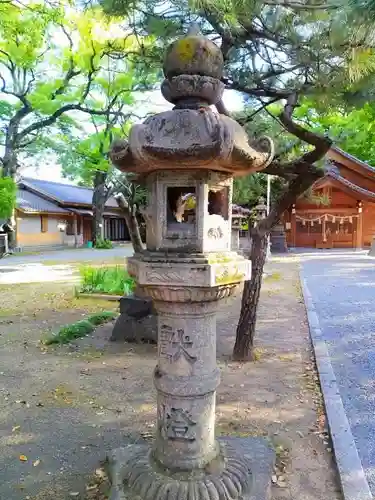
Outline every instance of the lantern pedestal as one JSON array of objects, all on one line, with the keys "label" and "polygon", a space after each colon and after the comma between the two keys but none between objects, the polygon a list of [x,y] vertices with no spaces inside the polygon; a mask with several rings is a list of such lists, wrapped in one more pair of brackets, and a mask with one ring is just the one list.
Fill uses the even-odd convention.
[{"label": "lantern pedestal", "polygon": [[[135,173],[148,190],[148,203],[145,212],[147,249],[128,260],[127,271],[135,278],[141,295],[152,299],[158,318],[158,359],[154,374],[154,383],[157,393],[157,428],[153,445],[129,445],[110,455],[111,500],[267,500],[274,454],[265,441],[260,442],[249,439],[215,439],[215,404],[220,375],[216,362],[216,313],[219,301],[233,295],[242,283],[250,278],[251,262],[231,251],[232,198],[233,176],[255,172],[262,169],[272,160],[274,150],[271,139],[266,139],[259,150],[252,146],[244,129],[234,119],[214,112],[210,106],[219,102],[224,90],[222,79],[224,63],[221,50],[211,41],[191,31],[184,39],[175,41],[167,51],[163,69],[166,78],[161,87],[164,97],[175,105],[173,109],[150,117],[130,130],[129,141],[116,141],[111,147],[110,158],[121,171]],[[260,463],[264,474],[258,473]]]},{"label": "lantern pedestal", "polygon": [[[251,500],[266,500],[275,454],[262,439],[255,450],[252,439],[215,439],[215,412],[216,390],[220,381],[220,374],[216,362],[216,313],[219,300],[231,296],[243,280],[250,277],[251,262],[232,252],[222,253],[218,256],[214,254],[177,255],[160,252],[145,252],[128,260],[128,270],[137,280],[139,288],[152,299],[158,314],[158,361],[154,373],[154,384],[157,391],[157,430],[153,446],[141,445],[131,445],[115,451],[110,457],[110,475],[112,483],[111,500]],[[261,463],[267,481],[259,482],[259,476],[254,477],[254,462],[258,468]]]},{"label": "lantern pedestal", "polygon": [[[229,437],[219,439],[220,455],[205,472],[199,471],[176,472],[163,470],[158,463],[153,462],[151,448],[145,444],[130,444],[113,451],[109,457],[109,473],[112,483],[110,500],[137,500],[141,498],[149,500],[182,500],[186,499],[193,500],[227,500],[237,498],[244,500],[271,500],[270,479],[273,472],[275,453],[265,439],[254,437],[245,438]],[[250,485],[249,490],[239,497],[234,496],[233,488],[241,479],[241,475],[244,470],[244,463],[248,469],[247,481]],[[143,486],[142,496],[137,496],[134,491],[124,479],[130,475],[134,484]],[[240,456],[241,462],[237,462]]]}]

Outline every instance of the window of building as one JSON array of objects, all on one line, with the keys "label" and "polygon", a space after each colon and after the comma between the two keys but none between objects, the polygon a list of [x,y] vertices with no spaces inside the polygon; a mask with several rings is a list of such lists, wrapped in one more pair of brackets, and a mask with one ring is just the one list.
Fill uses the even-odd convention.
[{"label": "window of building", "polygon": [[48,216],[46,215],[42,215],[40,219],[41,221],[41,232],[43,233],[48,232]]},{"label": "window of building", "polygon": [[[67,221],[66,230],[66,234],[70,236],[74,236],[74,220],[73,218],[69,218]],[[79,218],[77,218],[77,235],[80,235],[81,233],[81,219]]]}]

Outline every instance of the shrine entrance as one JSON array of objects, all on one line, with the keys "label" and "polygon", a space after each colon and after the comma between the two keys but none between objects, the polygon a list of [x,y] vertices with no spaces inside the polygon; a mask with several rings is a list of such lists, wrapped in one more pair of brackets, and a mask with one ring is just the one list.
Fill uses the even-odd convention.
[{"label": "shrine entrance", "polygon": [[296,214],[295,239],[295,243],[297,247],[332,248],[351,248],[356,247],[357,238],[358,214],[345,215],[338,213],[330,213],[323,214],[311,213]]}]

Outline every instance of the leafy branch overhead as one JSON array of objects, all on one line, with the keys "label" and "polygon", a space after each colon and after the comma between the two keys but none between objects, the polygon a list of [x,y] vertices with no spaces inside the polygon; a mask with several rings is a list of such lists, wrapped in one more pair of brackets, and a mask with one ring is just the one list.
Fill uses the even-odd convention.
[{"label": "leafy branch overhead", "polygon": [[[146,33],[159,41],[149,50],[145,49],[144,58],[161,62],[166,45],[172,40],[186,32],[187,26],[193,21],[198,23],[204,33],[220,45],[226,62],[226,74],[223,80],[227,88],[242,93],[250,119],[258,113],[269,113],[269,107],[280,105],[283,110],[275,119],[294,137],[314,147],[315,153],[304,157],[298,168],[291,157],[289,163],[274,162],[268,169],[269,174],[282,175],[289,179],[303,170],[303,166],[318,159],[317,151],[325,148],[328,140],[324,137],[319,137],[302,128],[290,117],[298,108],[297,95],[301,101],[306,96],[326,102],[330,99],[343,100],[354,94],[365,82],[361,78],[354,84],[350,76],[355,64],[354,59],[365,51],[371,50],[366,32],[361,32],[349,7],[344,7],[338,2],[287,1],[283,2],[244,0],[238,2],[199,0],[162,3],[152,0],[141,3],[124,0],[103,0],[102,5],[107,12],[122,16],[136,35]],[[285,99],[295,99],[295,103],[284,108]],[[218,106],[220,113],[228,113],[221,101]],[[317,148],[317,141],[324,146]],[[354,38],[357,44],[353,49]],[[368,59],[374,56],[370,53]]]},{"label": "leafy branch overhead", "polygon": [[[4,148],[1,158],[4,175],[14,176],[19,165],[19,154],[37,144],[46,129],[65,131],[69,113],[72,118],[84,113],[93,117],[121,116],[126,120],[125,108],[133,103],[132,91],[147,88],[153,84],[145,73],[136,69],[136,56],[141,48],[135,36],[125,36],[118,22],[108,19],[98,7],[84,13],[74,9],[68,1],[53,3],[28,2],[28,8],[19,8],[18,2],[11,2],[6,5],[0,4],[0,140]],[[142,44],[149,43],[148,37],[144,37]]]}]

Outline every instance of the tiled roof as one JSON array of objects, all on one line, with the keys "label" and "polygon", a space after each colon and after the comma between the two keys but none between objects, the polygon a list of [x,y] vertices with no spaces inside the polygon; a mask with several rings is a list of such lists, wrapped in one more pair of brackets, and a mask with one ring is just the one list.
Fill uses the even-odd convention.
[{"label": "tiled roof", "polygon": [[[93,189],[66,184],[31,178],[22,178],[19,184],[29,188],[55,200],[60,203],[67,205],[71,204],[88,205],[92,206],[92,201]],[[118,207],[116,200],[112,197],[106,202],[106,207]]]},{"label": "tiled roof", "polygon": [[375,193],[371,191],[361,187],[351,182],[332,169],[327,172],[327,176],[332,178],[336,180],[341,183],[341,184],[363,196],[371,199],[375,199]]},{"label": "tiled roof", "polygon": [[69,213],[69,211],[65,209],[60,207],[56,204],[46,200],[36,194],[33,193],[24,189],[19,189],[17,193],[17,206],[21,211],[31,213],[36,212]]},{"label": "tiled roof", "polygon": [[[375,168],[363,161],[346,152],[340,148],[336,146],[331,146],[331,150],[340,154],[344,157],[360,165],[365,169],[375,175]],[[328,157],[330,156],[328,151]]]}]

